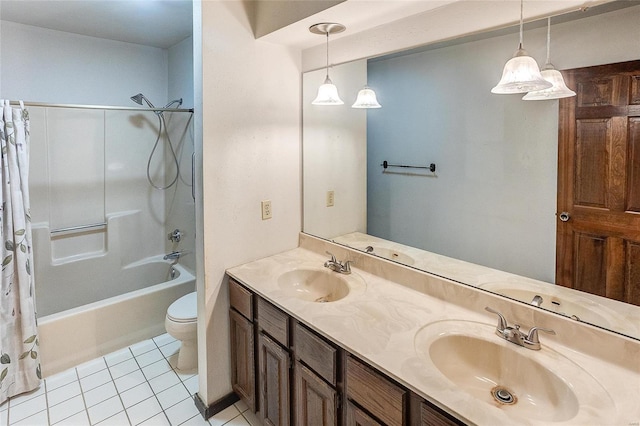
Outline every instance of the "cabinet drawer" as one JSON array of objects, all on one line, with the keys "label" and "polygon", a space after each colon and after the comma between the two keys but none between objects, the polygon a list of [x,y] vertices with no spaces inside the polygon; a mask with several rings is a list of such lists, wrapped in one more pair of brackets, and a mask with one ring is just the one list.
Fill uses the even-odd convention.
[{"label": "cabinet drawer", "polygon": [[261,298],[258,299],[257,315],[259,327],[276,341],[282,345],[288,348],[289,336],[289,320],[289,316]]},{"label": "cabinet drawer", "polygon": [[230,305],[246,318],[253,322],[253,314],[252,293],[230,278],[229,283],[229,297]]},{"label": "cabinet drawer", "polygon": [[384,426],[371,417],[366,413],[355,406],[351,401],[347,401],[346,413],[346,426]]},{"label": "cabinet drawer", "polygon": [[294,341],[296,357],[331,384],[335,386],[336,382],[336,370],[337,350],[325,340],[297,322],[294,329]]},{"label": "cabinet drawer", "polygon": [[388,379],[351,357],[347,357],[347,365],[346,380],[347,396],[380,420],[390,426],[400,426],[405,424],[405,400],[407,396],[407,391],[390,382]]}]

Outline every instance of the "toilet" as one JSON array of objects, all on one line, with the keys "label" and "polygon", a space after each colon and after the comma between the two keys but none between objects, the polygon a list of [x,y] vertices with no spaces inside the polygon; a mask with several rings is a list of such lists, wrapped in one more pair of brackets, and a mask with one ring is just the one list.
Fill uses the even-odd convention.
[{"label": "toilet", "polygon": [[172,303],[167,310],[165,321],[165,326],[167,333],[177,340],[181,341],[181,345],[178,356],[177,369],[184,371],[195,370],[197,367],[197,307],[196,292],[192,292],[181,297]]}]

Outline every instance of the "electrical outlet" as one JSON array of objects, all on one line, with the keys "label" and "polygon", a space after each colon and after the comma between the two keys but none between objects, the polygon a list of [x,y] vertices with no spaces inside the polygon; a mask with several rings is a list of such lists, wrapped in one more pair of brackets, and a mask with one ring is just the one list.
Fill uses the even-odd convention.
[{"label": "electrical outlet", "polygon": [[331,207],[334,206],[335,196],[334,191],[332,190],[328,190],[326,196],[326,205],[327,207]]},{"label": "electrical outlet", "polygon": [[269,200],[265,200],[261,202],[262,218],[262,220],[266,220],[272,218],[272,212],[271,201]]}]

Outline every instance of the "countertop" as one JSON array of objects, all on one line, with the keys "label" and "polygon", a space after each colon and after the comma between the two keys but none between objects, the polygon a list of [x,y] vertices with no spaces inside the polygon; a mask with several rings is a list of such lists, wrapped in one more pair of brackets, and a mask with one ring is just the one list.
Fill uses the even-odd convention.
[{"label": "countertop", "polygon": [[[541,334],[542,350],[534,351],[507,342],[494,335],[497,317],[481,310],[472,310],[455,303],[456,293],[461,297],[468,297],[469,287],[432,276],[423,272],[411,271],[443,286],[446,293],[453,296],[450,301],[427,294],[352,265],[352,279],[354,283],[361,278],[365,286],[357,284],[347,297],[331,303],[317,303],[300,300],[281,288],[278,283],[278,276],[293,269],[321,269],[327,257],[313,251],[300,247],[286,252],[228,269],[227,273],[281,309],[421,396],[465,422],[479,424],[546,424],[551,423],[571,425],[608,424],[630,425],[640,423],[640,409],[637,398],[640,393],[640,375],[638,365],[629,366],[627,361],[611,362],[616,356],[606,359],[577,350],[550,336]],[[445,333],[449,324],[455,324],[458,328],[467,326],[481,338],[509,347],[525,357],[550,369],[559,368],[554,360],[566,359],[582,374],[571,374],[566,384],[578,394],[579,413],[566,414],[542,405],[525,421],[513,413],[523,413],[524,403],[510,406],[483,401],[454,386],[427,357],[419,355],[425,352],[423,338],[417,338],[425,327],[437,333]],[[630,348],[634,359],[640,343],[626,339],[620,347]],[[488,298],[488,303],[492,303],[494,296],[474,289],[479,298]],[[561,334],[563,321],[559,318],[556,331]],[[386,261],[375,259],[370,262],[383,262],[379,269],[385,269]],[[558,406],[570,405],[559,396]]]}]

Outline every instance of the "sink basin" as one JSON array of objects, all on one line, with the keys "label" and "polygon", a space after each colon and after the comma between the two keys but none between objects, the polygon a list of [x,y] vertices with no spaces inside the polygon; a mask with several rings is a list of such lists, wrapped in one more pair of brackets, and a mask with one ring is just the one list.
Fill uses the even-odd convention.
[{"label": "sink basin", "polygon": [[[403,264],[411,266],[415,263],[413,258],[399,251],[377,246],[371,246],[374,250],[369,253],[386,259],[395,261]],[[361,250],[366,251],[366,247]]]},{"label": "sink basin", "polygon": [[325,268],[296,269],[286,272],[279,276],[278,281],[279,286],[287,295],[292,296],[305,301],[322,303],[333,302],[340,300],[347,296],[350,292],[352,288],[364,288],[364,282],[353,273],[348,275],[340,274]]},{"label": "sink basin", "polygon": [[[581,409],[588,407],[590,421],[599,423],[595,416],[604,422],[614,406],[609,394],[595,379],[571,360],[545,346],[539,351],[533,351],[503,340],[494,334],[495,326],[467,321],[440,321],[424,327],[415,335],[415,347],[417,354],[437,371],[443,386],[457,392],[463,391],[477,401],[499,409],[516,423],[578,422]],[[594,404],[598,407],[597,411],[592,410]],[[540,336],[544,346],[544,336]]]}]

